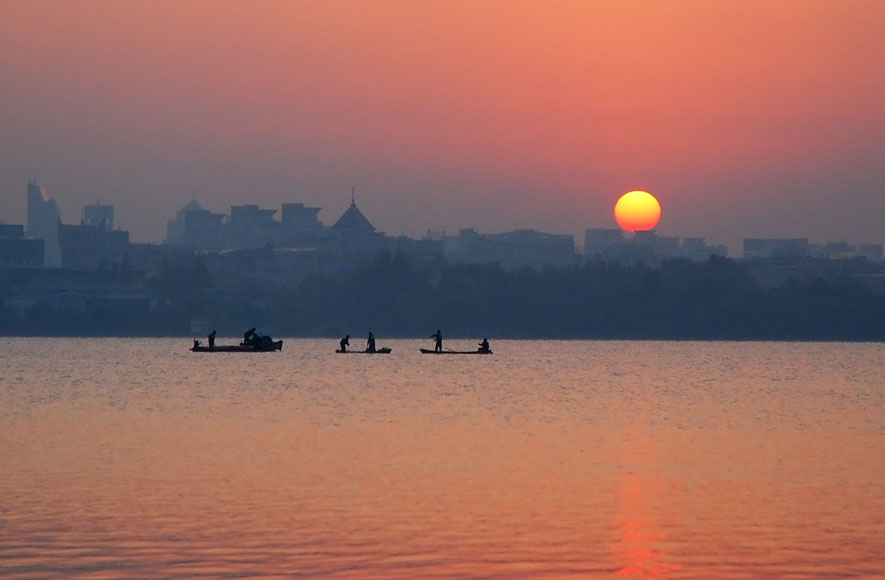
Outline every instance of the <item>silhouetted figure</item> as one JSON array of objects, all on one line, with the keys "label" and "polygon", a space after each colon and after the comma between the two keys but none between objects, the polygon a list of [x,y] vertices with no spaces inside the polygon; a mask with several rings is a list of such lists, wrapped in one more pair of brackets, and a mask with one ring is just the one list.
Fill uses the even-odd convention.
[{"label": "silhouetted figure", "polygon": [[243,343],[247,345],[252,344],[257,339],[256,330],[254,327],[246,331],[244,335]]},{"label": "silhouetted figure", "polygon": [[442,344],[443,338],[440,330],[438,329],[435,334],[430,336],[435,340],[435,352],[442,352]]},{"label": "silhouetted figure", "polygon": [[490,352],[490,346],[489,342],[487,338],[484,338],[480,344],[479,342],[479,347],[478,351],[483,353]]},{"label": "silhouetted figure", "polygon": [[346,335],[346,336],[341,339],[339,343],[341,352],[346,352],[347,350],[347,346],[349,346],[349,334]]},{"label": "silhouetted figure", "polygon": [[208,336],[208,345],[210,349],[214,348],[215,344],[216,330],[213,330]]},{"label": "silhouetted figure", "polygon": [[199,347],[200,345],[200,341],[196,339],[194,339],[194,343],[193,348],[195,349]]},{"label": "silhouetted figure", "polygon": [[375,338],[372,332],[370,330],[367,340],[367,346],[366,351],[370,353],[376,352]]}]

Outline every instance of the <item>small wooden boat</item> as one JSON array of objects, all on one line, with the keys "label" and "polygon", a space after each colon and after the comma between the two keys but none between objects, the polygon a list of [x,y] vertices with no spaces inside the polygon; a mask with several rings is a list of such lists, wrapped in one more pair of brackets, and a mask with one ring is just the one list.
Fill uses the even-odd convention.
[{"label": "small wooden boat", "polygon": [[386,347],[382,347],[374,351],[362,350],[347,350],[343,351],[340,349],[336,349],[335,353],[344,354],[391,354],[391,348]]},{"label": "small wooden boat", "polygon": [[421,348],[420,351],[423,354],[444,354],[467,355],[488,355],[493,354],[491,350],[458,351],[450,350],[436,351],[432,349],[427,349]]},{"label": "small wooden boat", "polygon": [[281,351],[283,340],[271,341],[247,344],[241,343],[237,345],[216,345],[211,347],[207,345],[203,345],[196,342],[190,350],[193,352],[245,352],[253,353],[258,352],[268,352]]}]

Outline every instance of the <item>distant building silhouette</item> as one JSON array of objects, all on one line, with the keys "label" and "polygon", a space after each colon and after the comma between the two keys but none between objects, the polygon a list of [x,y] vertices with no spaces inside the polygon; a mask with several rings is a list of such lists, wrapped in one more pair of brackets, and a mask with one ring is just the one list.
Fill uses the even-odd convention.
[{"label": "distant building silhouette", "polygon": [[811,255],[831,259],[863,258],[870,260],[881,260],[883,255],[882,244],[864,244],[856,245],[844,241],[828,243],[820,246],[813,245],[808,248]]},{"label": "distant building silhouette", "polygon": [[192,201],[179,210],[175,218],[167,223],[166,244],[190,246],[197,251],[233,251],[271,247],[294,248],[312,247],[325,244],[345,243],[352,250],[368,250],[386,237],[362,214],[353,197],[350,206],[331,227],[326,227],[317,219],[321,208],[306,206],[302,203],[283,203],[280,220],[274,219],[278,210],[261,208],[256,204],[232,205],[229,215],[213,213],[201,207],[198,202]]},{"label": "distant building silhouette", "polygon": [[58,239],[60,217],[57,203],[33,180],[29,180],[27,187],[27,237],[34,239],[42,239],[44,243],[44,254],[43,265],[51,267],[57,267],[61,265],[61,254]]},{"label": "distant building silhouette", "polygon": [[202,208],[196,200],[193,200],[178,211],[175,219],[167,223],[167,232],[166,245],[192,246],[196,251],[216,250],[226,249],[226,230],[227,216],[210,212],[209,210]]},{"label": "distant building silhouette", "polygon": [[[57,204],[32,180],[28,182],[28,226],[0,224],[0,318],[7,331],[29,333],[188,333],[188,321],[202,320],[227,331],[239,328],[241,318],[318,332],[338,334],[342,321],[366,320],[365,328],[379,328],[374,322],[380,315],[404,332],[426,327],[426,304],[443,304],[450,293],[449,276],[466,284],[465,298],[485,305],[489,301],[521,300],[529,308],[550,291],[546,284],[533,288],[508,282],[526,280],[520,273],[488,278],[489,268],[449,267],[439,256],[451,263],[495,263],[505,269],[567,267],[581,263],[572,236],[523,229],[491,235],[464,228],[455,235],[429,231],[425,239],[389,236],[378,230],[353,199],[328,228],[319,219],[320,208],[297,203],[282,203],[282,211],[247,204],[231,206],[229,214],[211,212],[191,200],[167,223],[167,245],[129,243],[129,233],[115,228],[114,206],[97,203],[83,207],[79,225],[62,225]],[[735,280],[735,297],[746,297],[748,306],[763,304],[763,317],[772,310],[751,286],[766,289],[786,287],[779,303],[789,307],[793,285],[805,296],[808,288],[847,288],[843,302],[855,299],[850,282],[857,282],[885,296],[885,269],[881,244],[856,244],[844,241],[815,245],[806,239],[748,238],[744,243],[745,259],[738,266],[727,260],[708,260],[727,253],[725,246],[707,245],[703,238],[660,236],[654,231],[629,234],[620,229],[590,229],[585,231],[584,259],[602,261],[586,268],[594,277],[586,291],[604,298],[618,292],[622,281],[678,280],[680,276],[714,300],[721,288],[704,280]],[[569,285],[584,277],[544,271],[536,279]],[[563,331],[575,336],[598,330],[555,325],[535,327],[527,332]],[[388,296],[368,318],[361,319],[369,301],[380,293]],[[517,333],[523,321],[505,319],[500,329]],[[56,268],[41,267],[51,255],[46,240],[54,242]],[[595,320],[605,321],[610,304],[601,299]],[[464,311],[468,325],[474,314],[454,301],[450,316]],[[743,319],[728,299],[724,319]],[[571,291],[554,294],[560,303],[583,296]],[[608,261],[648,263],[652,267],[626,268]],[[706,313],[705,305],[688,304],[688,314]],[[667,263],[671,258],[686,258],[707,264]],[[565,305],[559,318],[568,323],[569,304]],[[712,327],[704,317],[694,330]],[[688,301],[677,296],[676,307]],[[838,277],[839,284],[822,284]],[[817,313],[810,307],[808,321]]]},{"label": "distant building silhouette", "polygon": [[279,221],[275,218],[276,210],[261,208],[255,204],[232,206],[230,215],[212,213],[191,200],[167,225],[166,245],[187,248],[203,255],[210,274],[215,278],[241,284],[246,272],[251,280],[294,283],[311,273],[321,270],[341,271],[365,265],[381,253],[400,254],[423,259],[442,255],[442,243],[437,240],[417,240],[404,237],[390,237],[378,231],[358,207],[352,194],[351,204],[331,227],[323,226],[318,217],[321,208],[306,206],[302,203],[283,203]]},{"label": "distant building silhouette", "polygon": [[474,263],[497,263],[502,267],[508,269],[524,267],[540,268],[546,266],[568,267],[575,264],[576,258],[574,239],[572,235],[551,234],[528,229],[524,229],[495,234],[485,234],[477,232],[473,228],[461,229],[454,243],[446,244],[446,258],[453,262]]},{"label": "distant building silhouette", "polygon": [[98,226],[102,227],[107,230],[114,230],[114,206],[110,205],[106,205],[98,204],[84,206],[81,221],[81,225]]},{"label": "distant building silhouette", "polygon": [[23,225],[0,224],[0,268],[27,267],[42,267],[44,260],[44,239],[31,239],[25,238]]},{"label": "distant building silhouette", "polygon": [[61,251],[62,264],[63,268],[92,269],[103,267],[121,267],[126,259],[129,245],[129,231],[107,229],[104,225],[74,225],[60,224],[59,229],[59,244]]},{"label": "distant building silhouette", "polygon": [[607,228],[591,228],[585,230],[584,249],[584,255],[587,257],[593,257],[602,258],[610,255],[624,244],[626,241],[623,234],[624,230],[619,228],[615,229]]},{"label": "distant building silhouette", "polygon": [[332,229],[343,234],[351,237],[355,236],[370,235],[375,233],[375,228],[358,208],[354,199],[352,203],[332,227]]},{"label": "distant building silhouette", "polygon": [[129,235],[127,231],[113,229],[114,209],[112,205],[95,204],[83,206],[80,225],[73,225],[58,223],[58,244],[61,256],[61,266],[65,268],[84,269],[92,269],[104,266],[110,267],[121,266],[126,259],[129,243]]},{"label": "distant building silhouette", "polygon": [[185,239],[186,237],[186,216],[188,212],[195,211],[203,211],[203,209],[196,200],[192,200],[178,211],[174,219],[167,222],[167,226],[165,243],[168,245],[186,245]]},{"label": "distant building silhouette", "polygon": [[883,260],[883,244],[863,244],[858,247],[858,255],[873,260]]},{"label": "distant building silhouette", "polygon": [[653,263],[667,259],[684,258],[696,261],[704,261],[713,256],[727,256],[727,248],[723,245],[708,245],[702,237],[689,237],[683,238],[667,236],[658,236],[655,230],[635,232],[630,239],[624,236],[623,230],[613,229],[592,228],[585,230],[584,254],[587,259],[602,259],[629,262],[642,262]]},{"label": "distant building silhouette", "polygon": [[821,245],[809,243],[808,238],[744,238],[743,243],[743,258],[747,260],[762,259],[781,257],[811,257],[833,259],[858,258],[865,258],[871,260],[882,260],[882,244],[866,244],[856,245],[844,241],[827,243]]},{"label": "distant building silhouette", "polygon": [[323,224],[319,221],[318,214],[321,208],[315,207],[308,207],[301,203],[282,203],[281,223],[284,229],[287,233],[287,237],[299,240],[314,240],[322,237],[322,233],[325,228]]},{"label": "distant building silhouette", "polygon": [[253,249],[273,245],[277,245],[280,241],[279,222],[274,220],[275,209],[262,209],[256,204],[232,206],[227,231],[227,236],[225,247],[231,249]]},{"label": "distant building silhouette", "polygon": [[776,256],[803,256],[808,255],[809,249],[808,238],[745,238],[743,241],[743,257],[747,259],[766,258]]},{"label": "distant building silhouette", "polygon": [[227,216],[211,212],[205,209],[201,209],[186,212],[184,216],[185,220],[185,234],[184,243],[193,247],[198,250],[221,250],[226,248]]}]

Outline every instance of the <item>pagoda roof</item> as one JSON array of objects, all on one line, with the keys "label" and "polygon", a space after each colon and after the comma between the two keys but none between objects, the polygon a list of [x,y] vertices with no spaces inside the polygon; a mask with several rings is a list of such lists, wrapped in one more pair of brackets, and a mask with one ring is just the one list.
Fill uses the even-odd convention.
[{"label": "pagoda roof", "polygon": [[375,231],[375,228],[356,206],[353,200],[350,206],[331,228],[344,231],[364,233],[370,233]]}]

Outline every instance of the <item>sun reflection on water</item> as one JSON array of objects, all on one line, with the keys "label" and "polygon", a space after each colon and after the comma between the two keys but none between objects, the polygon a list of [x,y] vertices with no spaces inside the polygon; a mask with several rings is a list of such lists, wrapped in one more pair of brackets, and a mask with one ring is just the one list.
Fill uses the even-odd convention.
[{"label": "sun reflection on water", "polygon": [[[881,523],[872,507],[883,497],[882,424],[885,394],[873,384],[885,373],[883,345],[805,345],[497,342],[502,355],[451,361],[415,356],[336,357],[324,341],[301,341],[297,348],[264,358],[177,356],[162,340],[96,341],[19,339],[0,344],[12,372],[0,375],[0,575],[14,580],[35,578],[282,577],[360,579],[519,578],[523,580],[641,578],[882,577]],[[35,355],[49,341],[52,358]],[[408,341],[393,342],[395,353],[405,352]]]}]

